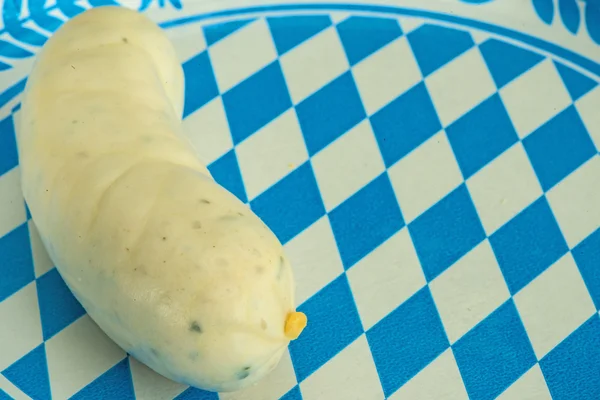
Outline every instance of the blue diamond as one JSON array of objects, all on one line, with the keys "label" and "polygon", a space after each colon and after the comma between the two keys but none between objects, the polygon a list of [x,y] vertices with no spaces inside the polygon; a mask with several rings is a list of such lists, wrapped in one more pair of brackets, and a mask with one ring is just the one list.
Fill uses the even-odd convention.
[{"label": "blue diamond", "polygon": [[215,393],[206,391],[191,387],[190,387],[180,394],[181,395],[176,396],[174,400],[219,400],[219,396]]},{"label": "blue diamond", "polygon": [[536,363],[536,358],[521,320],[512,300],[509,300],[501,306],[483,321],[464,336],[453,346],[454,354],[470,399],[475,400],[493,400]]},{"label": "blue diamond", "polygon": [[314,155],[367,117],[351,72],[347,72],[328,84],[296,106],[297,115],[309,154]]},{"label": "blue diamond", "polygon": [[442,128],[432,101],[424,83],[420,83],[397,98],[370,117],[370,121],[386,166],[389,167],[423,143]]},{"label": "blue diamond", "polygon": [[409,230],[427,280],[430,281],[434,279],[485,239],[485,234],[474,205],[464,183],[420,216],[409,225]]},{"label": "blue diamond", "polygon": [[445,27],[435,25],[425,24],[407,35],[409,41],[414,55],[421,70],[422,74],[426,77],[433,72],[469,49],[474,46],[474,42],[470,34],[467,32]]},{"label": "blue diamond", "polygon": [[13,121],[13,117],[9,116],[0,122],[0,175],[4,174],[18,165],[18,155]]},{"label": "blue diamond", "polygon": [[346,275],[342,274],[299,307],[299,311],[304,312],[311,321],[298,339],[290,343],[289,349],[298,381],[301,382],[360,336],[364,332]]},{"label": "blue diamond", "polygon": [[547,191],[597,153],[594,144],[574,106],[570,106],[524,139],[523,143],[543,190]]},{"label": "blue diamond", "polygon": [[330,222],[345,269],[349,268],[401,229],[405,224],[388,176],[385,172],[336,208],[330,212]]},{"label": "blue diamond", "polygon": [[490,39],[479,46],[482,55],[494,80],[497,87],[501,88],[508,83],[531,68],[544,59],[541,55],[514,45],[495,39]]},{"label": "blue diamond", "polygon": [[503,226],[490,237],[491,244],[511,294],[515,294],[529,283],[568,251],[568,247],[545,197],[543,196]]},{"label": "blue diamond", "polygon": [[578,267],[589,292],[596,306],[596,308],[600,310],[600,229],[598,229],[573,249],[572,253]]},{"label": "blue diamond", "polygon": [[35,279],[34,268],[28,229],[28,225],[26,222],[0,239],[0,277],[0,301],[5,299],[31,282]]},{"label": "blue diamond", "polygon": [[402,36],[402,31],[397,20],[393,19],[358,16],[352,16],[340,23],[337,28],[340,38],[347,55],[350,65],[353,65],[364,59],[394,40]]},{"label": "blue diamond", "polygon": [[275,61],[233,88],[222,96],[225,109],[234,144],[238,144],[283,113],[292,106],[291,100],[279,62]]},{"label": "blue diamond", "polygon": [[599,84],[592,79],[554,60],[554,63],[570,95],[573,101],[576,101]]},{"label": "blue diamond", "polygon": [[11,382],[27,395],[34,399],[44,400],[45,399],[51,400],[51,398],[45,347],[43,343],[2,372]]},{"label": "blue diamond", "polygon": [[129,363],[129,358],[127,357],[114,366],[73,396],[70,400],[76,400],[97,399],[101,398],[106,399],[136,400]]},{"label": "blue diamond", "polygon": [[600,398],[600,317],[595,313],[590,319],[581,326],[540,361],[540,366],[553,400],[587,400]]},{"label": "blue diamond", "polygon": [[467,179],[477,172],[487,164],[518,141],[518,137],[507,112],[499,96],[495,94],[477,106],[445,129],[463,175]]},{"label": "blue diamond", "polygon": [[267,20],[278,54],[282,55],[296,46],[312,37],[333,24],[330,17],[326,15],[314,15],[304,16],[300,15],[296,16],[268,17]]},{"label": "blue diamond", "polygon": [[247,200],[245,189],[236,155],[235,150],[230,150],[230,151],[208,166],[209,171],[215,180],[226,189],[232,193],[240,200],[245,203]]},{"label": "blue diamond", "polygon": [[450,345],[432,297],[428,287],[426,286],[388,315],[367,332],[367,337],[386,398],[392,394],[442,353]]},{"label": "blue diamond", "polygon": [[75,298],[56,269],[55,267],[37,280],[38,299],[44,340],[48,340],[57,333],[86,313],[81,305]]},{"label": "blue diamond", "polygon": [[206,26],[202,28],[206,40],[207,46],[211,46],[220,40],[228,36],[254,20],[255,19],[240,19],[242,20],[237,20],[214,24]]},{"label": "blue diamond", "polygon": [[307,162],[301,166],[251,201],[251,208],[273,231],[282,243],[287,242],[316,221],[325,214],[325,209],[310,162]]},{"label": "blue diamond", "polygon": [[278,400],[303,400],[299,387],[300,386],[295,386],[294,388],[289,391],[283,396]]},{"label": "blue diamond", "polygon": [[219,92],[211,62],[207,50],[186,61],[183,65],[183,69],[185,77],[185,100],[183,116],[184,118],[199,109],[211,100],[218,96]]}]

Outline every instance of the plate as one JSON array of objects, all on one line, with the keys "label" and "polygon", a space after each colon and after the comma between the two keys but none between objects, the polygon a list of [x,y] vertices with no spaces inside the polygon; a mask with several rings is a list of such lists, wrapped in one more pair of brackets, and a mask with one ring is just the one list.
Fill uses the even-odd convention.
[{"label": "plate", "polygon": [[14,128],[19,112],[19,97],[36,52],[53,31],[86,8],[112,4],[109,0],[43,2],[4,1],[0,42],[0,399],[225,399],[229,400],[528,399],[600,399],[600,85],[600,1],[564,0],[332,1],[328,2],[159,0],[124,1],[119,4],[143,11],[163,27],[175,45],[186,75],[185,131],[216,180],[250,206],[277,233],[295,267],[298,308],[309,316],[309,325],[299,340],[293,342],[278,368],[258,385],[238,393],[207,393],[166,380],[128,356],[99,330],[69,292],[44,250],[21,194]]}]

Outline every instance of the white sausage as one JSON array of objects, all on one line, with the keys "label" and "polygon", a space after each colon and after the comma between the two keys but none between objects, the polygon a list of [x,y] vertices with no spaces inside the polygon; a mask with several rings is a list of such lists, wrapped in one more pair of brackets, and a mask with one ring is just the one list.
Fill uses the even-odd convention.
[{"label": "white sausage", "polygon": [[101,7],[84,12],[61,27],[40,52],[26,86],[17,134],[24,195],[45,246],[64,280],[92,318],[119,346],[159,373],[171,379],[203,389],[215,391],[234,391],[258,381],[275,367],[290,340],[296,338],[307,322],[304,315],[294,311],[294,286],[292,272],[279,241],[260,219],[235,197],[216,183],[181,132],[184,78],[171,43],[155,24],[137,12],[117,7]]}]

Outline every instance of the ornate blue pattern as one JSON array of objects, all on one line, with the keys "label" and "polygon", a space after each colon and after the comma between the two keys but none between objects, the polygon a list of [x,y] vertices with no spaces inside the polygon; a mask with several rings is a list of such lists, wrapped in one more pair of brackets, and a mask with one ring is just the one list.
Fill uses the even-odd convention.
[{"label": "ornate blue pattern", "polygon": [[[142,0],[142,4],[140,5],[139,10],[142,11],[146,10],[151,4],[155,2],[155,0]],[[179,10],[180,10],[184,7],[183,6],[180,0],[167,0],[173,7]],[[160,8],[164,8],[166,6],[165,1],[166,0],[157,0],[158,5]]]},{"label": "ornate blue pattern", "polygon": [[3,1],[2,16],[5,30],[10,36],[23,43],[35,46],[42,46],[48,38],[31,29],[24,26],[24,20],[19,19],[23,8],[22,0],[12,0],[10,1]]},{"label": "ornate blue pattern", "polygon": [[[583,9],[584,18],[588,33],[590,37],[596,44],[600,45],[600,2],[592,0],[558,0],[558,9],[561,20],[568,31],[575,35],[579,32],[582,16],[581,14]],[[553,0],[532,0],[533,7],[539,18],[545,23],[549,25],[553,23],[555,11],[555,4]]]},{"label": "ornate blue pattern", "polygon": [[540,19],[545,23],[549,25],[552,24],[554,17],[554,7],[553,0],[532,0],[532,3],[535,10]]},{"label": "ornate blue pattern", "polygon": [[[57,9],[68,18],[72,18],[84,11],[86,9],[73,0],[57,0],[55,6],[45,7],[45,0],[30,0],[27,4],[28,9],[24,9],[23,0],[7,0],[2,2],[2,20],[4,24],[4,30],[16,41],[28,46],[41,47],[48,37],[24,25],[27,21],[31,21],[44,30],[52,33],[62,24],[62,20],[50,14],[50,11]],[[596,43],[600,45],[600,1],[590,0],[558,0],[558,13],[562,22],[568,31],[575,35],[580,34],[582,18],[586,26],[589,37]],[[541,21],[549,26],[554,23],[555,5],[553,0],[531,0],[534,10]],[[10,59],[18,59],[33,56],[32,52],[25,48],[4,40],[0,40],[0,56]],[[185,7],[181,0],[141,0],[138,9],[143,12],[154,4],[160,8],[164,8],[169,5],[175,9],[181,10]],[[118,0],[88,0],[88,4],[92,7],[121,4]],[[499,0],[455,0],[476,6]],[[0,71],[7,70],[13,66],[0,61]],[[22,18],[22,14],[27,16]]]},{"label": "ornate blue pattern", "polygon": [[590,1],[586,4],[585,11],[585,19],[588,33],[594,42],[600,45],[600,4]]},{"label": "ornate blue pattern", "polygon": [[559,11],[563,22],[565,26],[572,34],[576,34],[579,28],[581,18],[578,5],[576,0],[559,0]]}]

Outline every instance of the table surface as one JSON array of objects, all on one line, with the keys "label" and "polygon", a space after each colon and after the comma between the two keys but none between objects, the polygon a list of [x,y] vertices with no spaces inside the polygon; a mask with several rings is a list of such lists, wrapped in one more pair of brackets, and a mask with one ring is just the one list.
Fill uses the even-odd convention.
[{"label": "table surface", "polygon": [[412,1],[314,4],[266,1],[253,8],[235,8],[215,14],[213,5],[174,0],[125,5],[144,9],[160,21],[177,48],[186,76],[185,130],[216,180],[246,203],[268,224],[285,246],[295,270],[298,308],[309,316],[309,325],[299,340],[293,342],[276,371],[257,386],[235,394],[208,393],[168,381],[126,355],[101,332],[70,293],[43,247],[21,195],[14,126],[23,79],[42,38],[85,7],[109,3],[91,0],[84,5],[64,2],[46,9],[31,0],[28,9],[18,11],[21,2],[1,3],[5,12],[0,49],[0,105],[5,112],[0,123],[0,399],[207,399],[250,400],[505,399],[599,399],[600,395],[600,90],[600,2],[552,1],[428,1],[415,8]]}]

